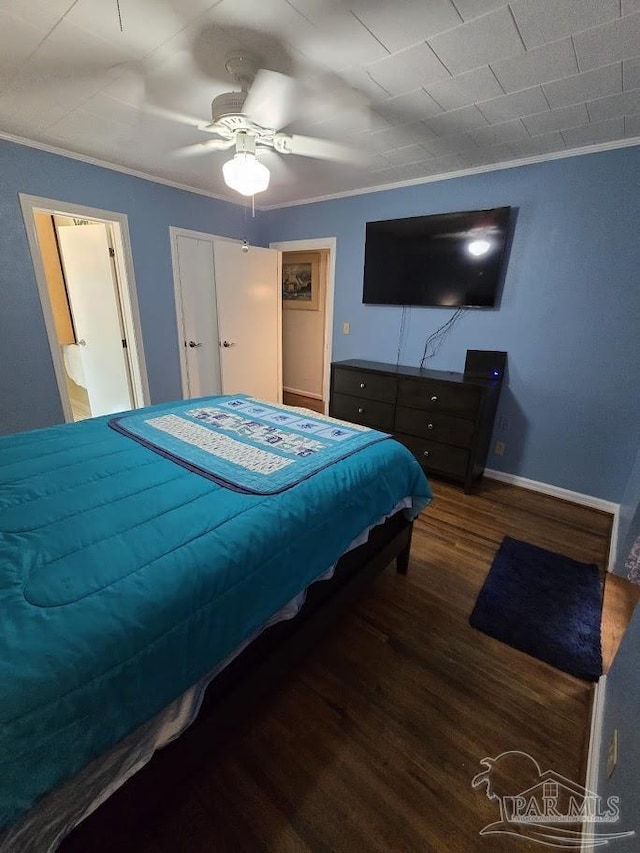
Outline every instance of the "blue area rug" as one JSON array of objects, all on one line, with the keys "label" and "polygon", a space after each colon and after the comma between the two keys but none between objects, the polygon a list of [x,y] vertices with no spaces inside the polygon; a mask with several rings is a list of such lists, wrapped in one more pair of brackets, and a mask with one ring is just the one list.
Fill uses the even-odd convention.
[{"label": "blue area rug", "polygon": [[509,645],[582,679],[597,681],[602,673],[601,636],[602,584],[597,565],[580,563],[564,556],[505,536],[497,553],[469,620],[473,627]]}]

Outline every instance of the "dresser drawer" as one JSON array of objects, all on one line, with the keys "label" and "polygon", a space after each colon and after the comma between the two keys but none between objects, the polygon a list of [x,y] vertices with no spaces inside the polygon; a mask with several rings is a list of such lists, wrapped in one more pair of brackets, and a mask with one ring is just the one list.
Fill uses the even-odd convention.
[{"label": "dresser drawer", "polygon": [[444,415],[439,412],[432,412],[398,406],[396,412],[394,430],[399,432],[462,448],[471,448],[473,441],[475,426],[473,421]]},{"label": "dresser drawer", "polygon": [[347,395],[334,393],[331,399],[331,416],[343,420],[360,424],[384,431],[389,431],[393,430],[394,412],[394,407],[392,403],[385,403],[374,400],[362,399]]},{"label": "dresser drawer", "polygon": [[396,433],[395,438],[404,444],[416,457],[421,465],[435,473],[439,473],[458,478],[465,478],[469,454],[467,450],[437,442],[425,440],[403,434]]},{"label": "dresser drawer", "polygon": [[401,379],[398,384],[397,405],[433,412],[439,411],[471,420],[476,419],[481,397],[481,389],[460,384],[423,380]]},{"label": "dresser drawer", "polygon": [[334,369],[333,382],[333,393],[345,394],[393,404],[396,398],[397,382],[395,377],[379,375],[363,371],[342,369],[338,367]]}]

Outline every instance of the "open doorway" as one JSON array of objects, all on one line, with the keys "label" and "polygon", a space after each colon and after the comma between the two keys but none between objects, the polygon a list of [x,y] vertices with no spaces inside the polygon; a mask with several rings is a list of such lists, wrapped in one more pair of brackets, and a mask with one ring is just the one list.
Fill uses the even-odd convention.
[{"label": "open doorway", "polygon": [[67,421],[76,421],[147,405],[149,396],[141,342],[137,304],[133,282],[126,216],[25,196],[20,196],[62,407]]},{"label": "open doorway", "polygon": [[333,315],[333,289],[335,254],[335,238],[318,239],[272,243],[270,247],[282,250],[282,316],[283,402],[288,405],[301,406],[323,413],[328,411]]}]

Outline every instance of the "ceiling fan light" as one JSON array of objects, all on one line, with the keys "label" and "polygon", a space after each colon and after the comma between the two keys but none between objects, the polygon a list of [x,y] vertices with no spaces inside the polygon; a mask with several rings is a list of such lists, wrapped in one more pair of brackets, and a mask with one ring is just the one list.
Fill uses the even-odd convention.
[{"label": "ceiling fan light", "polygon": [[234,158],[224,163],[222,168],[224,180],[227,186],[245,196],[250,196],[266,190],[269,184],[270,176],[269,169],[256,158],[255,154],[243,152],[235,153]]}]

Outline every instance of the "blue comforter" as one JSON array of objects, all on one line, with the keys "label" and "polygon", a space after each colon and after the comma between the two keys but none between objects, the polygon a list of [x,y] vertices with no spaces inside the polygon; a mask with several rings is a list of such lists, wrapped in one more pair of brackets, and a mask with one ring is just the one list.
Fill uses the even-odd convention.
[{"label": "blue comforter", "polygon": [[412,495],[414,516],[432,497],[421,469],[409,452],[391,438],[371,445],[276,496],[249,495],[229,490],[178,465],[108,427],[106,417],[0,439],[0,828],[12,822],[44,793],[61,783],[172,701],[257,630],[286,603],[334,563],[358,533],[391,511],[400,499]]}]

